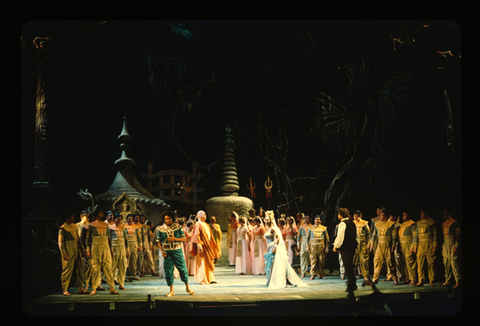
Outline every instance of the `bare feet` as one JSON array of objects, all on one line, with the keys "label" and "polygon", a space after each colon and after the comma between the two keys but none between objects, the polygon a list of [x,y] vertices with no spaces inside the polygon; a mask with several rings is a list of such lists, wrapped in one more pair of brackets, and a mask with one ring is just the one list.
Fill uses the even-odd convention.
[{"label": "bare feet", "polygon": [[83,289],[79,289],[78,292],[78,294],[89,294],[91,293],[87,290]]},{"label": "bare feet", "polygon": [[170,291],[166,296],[166,297],[170,297],[174,295],[174,291]]},{"label": "bare feet", "polygon": [[119,285],[119,289],[122,290],[126,290],[126,289],[123,285]]},{"label": "bare feet", "polygon": [[111,293],[109,294],[114,295],[120,295],[120,293],[115,290],[109,292]]},{"label": "bare feet", "polygon": [[64,290],[63,293],[64,296],[70,296],[71,294],[67,291],[69,290]]},{"label": "bare feet", "polygon": [[186,291],[191,295],[192,295],[196,294],[188,287],[186,287]]},{"label": "bare feet", "polygon": [[96,289],[92,290],[92,292],[90,294],[90,296],[96,295]]}]

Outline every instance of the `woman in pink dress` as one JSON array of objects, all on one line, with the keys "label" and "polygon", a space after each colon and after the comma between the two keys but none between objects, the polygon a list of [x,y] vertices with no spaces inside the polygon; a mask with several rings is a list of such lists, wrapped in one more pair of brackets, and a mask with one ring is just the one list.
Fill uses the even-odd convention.
[{"label": "woman in pink dress", "polygon": [[235,273],[241,275],[252,274],[252,269],[250,256],[249,235],[249,230],[246,224],[244,217],[239,217],[238,222],[239,225],[237,231],[237,241],[236,258]]},{"label": "woman in pink dress", "polygon": [[193,230],[195,224],[193,220],[188,220],[187,225],[184,233],[185,233],[186,240],[185,245],[185,249],[187,250],[187,254],[185,260],[186,265],[189,277],[190,276],[194,276],[195,264],[195,257],[189,254],[192,248],[191,245],[191,238],[193,234]]},{"label": "woman in pink dress", "polygon": [[265,229],[260,218],[256,217],[254,220],[255,227],[253,229],[253,249],[252,270],[252,274],[257,275],[265,275],[265,262],[264,255],[267,251],[266,240],[264,237]]}]

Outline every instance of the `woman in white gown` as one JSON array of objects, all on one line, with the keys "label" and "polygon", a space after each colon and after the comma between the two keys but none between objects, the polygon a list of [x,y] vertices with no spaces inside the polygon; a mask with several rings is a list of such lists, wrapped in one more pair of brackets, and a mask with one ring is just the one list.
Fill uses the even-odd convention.
[{"label": "woman in white gown", "polygon": [[236,258],[235,273],[243,275],[250,274],[252,273],[252,268],[250,254],[250,245],[249,236],[250,232],[248,227],[246,226],[244,217],[239,217],[238,220],[239,226],[237,230],[237,243]]},{"label": "woman in white gown", "polygon": [[267,278],[267,285],[269,289],[288,287],[296,286],[303,287],[308,286],[299,277],[288,262],[288,256],[281,232],[276,224],[273,211],[267,211],[265,221],[267,228],[265,235],[267,242],[267,253],[264,255],[265,259],[265,266]]}]

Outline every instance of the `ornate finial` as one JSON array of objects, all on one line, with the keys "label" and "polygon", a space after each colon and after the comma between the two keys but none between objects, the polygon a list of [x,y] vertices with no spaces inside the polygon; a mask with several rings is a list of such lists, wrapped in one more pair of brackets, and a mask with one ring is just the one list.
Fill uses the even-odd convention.
[{"label": "ornate finial", "polygon": [[117,138],[120,142],[120,148],[122,149],[122,153],[121,158],[117,159],[114,164],[123,163],[128,163],[132,165],[136,163],[131,159],[127,157],[126,151],[129,147],[130,146],[126,143],[132,139],[128,133],[128,131],[126,125],[126,117],[123,117],[123,125],[121,133]]}]

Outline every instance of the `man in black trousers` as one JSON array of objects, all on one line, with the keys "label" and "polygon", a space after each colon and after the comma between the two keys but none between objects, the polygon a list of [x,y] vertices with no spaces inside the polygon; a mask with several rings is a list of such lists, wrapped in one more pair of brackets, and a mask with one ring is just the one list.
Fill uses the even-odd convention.
[{"label": "man in black trousers", "polygon": [[334,252],[340,251],[348,280],[348,284],[346,292],[349,292],[349,296],[353,296],[353,291],[357,289],[356,282],[356,278],[354,272],[354,263],[353,261],[356,248],[358,244],[356,238],[356,227],[347,208],[339,208],[337,212],[340,223],[338,227],[338,231],[337,236],[334,242]]}]

